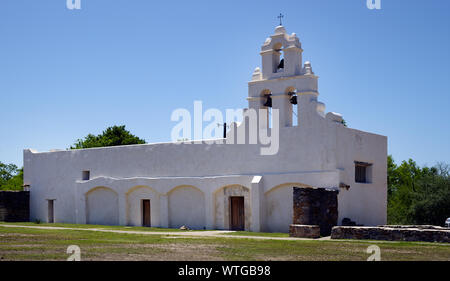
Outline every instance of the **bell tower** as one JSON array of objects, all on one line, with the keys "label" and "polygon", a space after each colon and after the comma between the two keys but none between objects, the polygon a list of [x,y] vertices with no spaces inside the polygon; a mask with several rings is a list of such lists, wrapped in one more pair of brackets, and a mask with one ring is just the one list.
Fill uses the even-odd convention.
[{"label": "bell tower", "polygon": [[[254,109],[258,112],[259,109],[279,109],[279,127],[293,127],[293,118],[297,118],[298,126],[304,126],[308,121],[308,115],[316,113],[318,90],[318,77],[314,75],[310,62],[306,62],[303,66],[302,55],[303,51],[300,41],[295,33],[287,34],[285,27],[280,25],[275,28],[274,34],[267,38],[261,48],[261,68],[257,67],[254,71],[252,76],[252,80],[248,83],[249,87],[248,97],[249,107]],[[260,124],[259,127],[265,127],[269,124]],[[299,113],[293,116],[295,111]]]},{"label": "bell tower", "polygon": [[273,35],[265,41],[261,49],[262,65],[262,79],[269,79],[297,75],[301,75],[302,65],[302,51],[301,44],[295,33],[290,35],[286,34],[286,29],[282,26],[277,26]]}]

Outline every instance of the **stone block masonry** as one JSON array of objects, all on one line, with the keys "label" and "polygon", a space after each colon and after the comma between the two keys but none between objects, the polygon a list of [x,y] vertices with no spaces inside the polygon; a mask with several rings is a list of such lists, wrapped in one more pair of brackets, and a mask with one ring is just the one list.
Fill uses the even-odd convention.
[{"label": "stone block masonry", "polygon": [[29,221],[30,211],[29,205],[30,193],[29,191],[0,191],[0,221],[9,222],[24,222]]},{"label": "stone block masonry", "polygon": [[307,187],[303,188],[293,187],[293,225],[316,225],[320,227],[320,236],[328,236],[331,234],[331,230],[333,226],[337,225],[338,215],[338,198],[337,200],[338,191],[324,188],[309,188]]},{"label": "stone block masonry", "polygon": [[331,239],[357,239],[362,240],[366,239],[375,240],[403,241],[443,242],[450,243],[450,229],[441,227],[431,226],[389,226],[367,227],[345,226],[337,226],[332,229]]},{"label": "stone block masonry", "polygon": [[291,237],[312,238],[320,238],[320,227],[317,225],[303,225],[291,224],[289,230],[289,236]]}]

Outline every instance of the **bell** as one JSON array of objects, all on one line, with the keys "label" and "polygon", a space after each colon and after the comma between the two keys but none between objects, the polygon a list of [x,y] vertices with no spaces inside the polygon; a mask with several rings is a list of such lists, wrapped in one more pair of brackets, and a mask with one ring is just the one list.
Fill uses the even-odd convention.
[{"label": "bell", "polygon": [[284,70],[284,59],[281,59],[281,60],[277,68],[278,69],[283,68]]},{"label": "bell", "polygon": [[264,104],[265,107],[272,107],[272,99],[270,95],[268,97],[267,95],[267,100]]},{"label": "bell", "polygon": [[297,103],[297,97],[298,96],[294,95],[290,98],[290,103],[294,105],[298,104]]}]

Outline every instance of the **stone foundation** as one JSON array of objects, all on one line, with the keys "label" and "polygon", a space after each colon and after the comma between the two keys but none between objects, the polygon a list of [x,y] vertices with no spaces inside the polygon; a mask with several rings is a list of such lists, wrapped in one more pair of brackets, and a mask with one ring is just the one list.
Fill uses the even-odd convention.
[{"label": "stone foundation", "polygon": [[320,227],[320,236],[328,236],[331,234],[331,230],[333,226],[337,225],[338,215],[338,201],[337,199],[338,191],[321,188],[302,188],[294,187],[293,194],[293,225],[314,225]]},{"label": "stone foundation", "polygon": [[377,240],[400,241],[413,241],[436,242],[450,242],[450,229],[436,226],[389,226],[367,227],[337,226],[332,228],[331,239],[358,239],[362,240],[364,239]]},{"label": "stone foundation", "polygon": [[317,225],[303,225],[291,224],[289,228],[289,235],[290,237],[309,238],[320,238],[320,227]]},{"label": "stone foundation", "polygon": [[0,221],[11,222],[24,222],[29,221],[30,212],[29,207],[29,199],[30,195],[29,191],[0,191]]}]

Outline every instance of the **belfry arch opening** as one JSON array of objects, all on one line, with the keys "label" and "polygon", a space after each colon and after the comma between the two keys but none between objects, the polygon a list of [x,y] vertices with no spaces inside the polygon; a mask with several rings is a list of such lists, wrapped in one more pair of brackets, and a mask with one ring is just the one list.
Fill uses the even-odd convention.
[{"label": "belfry arch opening", "polygon": [[295,88],[291,87],[290,87],[286,89],[286,94],[288,95],[290,106],[292,107],[291,110],[292,113],[290,118],[292,118],[292,126],[298,126],[298,100],[297,91]]},{"label": "belfry arch opening", "polygon": [[273,60],[272,58],[273,66],[273,73],[277,73],[282,72],[284,71],[285,63],[283,47],[282,43],[276,43],[273,48]]},{"label": "belfry arch opening", "polygon": [[262,109],[267,109],[266,121],[268,123],[264,125],[264,127],[271,128],[272,126],[272,94],[270,90],[266,89],[261,92],[262,102]]}]

